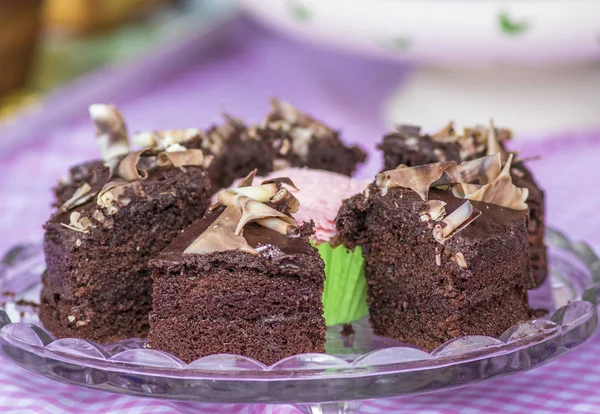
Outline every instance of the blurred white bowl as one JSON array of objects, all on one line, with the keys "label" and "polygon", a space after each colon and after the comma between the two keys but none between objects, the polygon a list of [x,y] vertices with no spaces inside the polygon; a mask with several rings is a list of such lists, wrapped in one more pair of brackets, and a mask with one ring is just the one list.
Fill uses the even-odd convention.
[{"label": "blurred white bowl", "polygon": [[544,64],[586,61],[600,57],[600,0],[241,0],[244,7],[261,21],[280,30],[301,38],[353,52],[439,66],[486,66],[514,64]]}]

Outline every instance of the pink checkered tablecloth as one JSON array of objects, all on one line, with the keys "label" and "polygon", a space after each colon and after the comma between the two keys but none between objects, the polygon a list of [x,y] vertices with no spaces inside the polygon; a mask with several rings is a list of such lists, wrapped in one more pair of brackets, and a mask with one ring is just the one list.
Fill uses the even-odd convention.
[{"label": "pink checkered tablecloth", "polygon": [[[274,37],[248,25],[244,25],[232,35],[244,42],[226,42],[208,56],[204,55],[179,72],[144,92],[128,93],[128,86],[114,102],[123,110],[131,130],[195,126],[204,126],[218,119],[220,110],[225,109],[250,121],[258,121],[272,95],[280,96],[310,110],[333,125],[342,126],[347,140],[360,143],[371,150],[370,162],[359,172],[362,177],[373,176],[381,161],[373,148],[383,131],[377,109],[385,95],[402,77],[402,70],[394,66],[365,62],[312,50]],[[451,391],[420,396],[364,402],[360,413],[461,413],[494,412],[537,413],[600,412],[600,336],[596,336],[575,352],[547,365],[528,372]],[[11,149],[0,153],[0,253],[16,242],[41,240],[41,226],[49,214],[50,188],[65,171],[67,165],[97,156],[92,127],[86,118],[86,108],[82,109],[67,122],[40,129],[34,139],[22,144],[15,142]],[[541,155],[543,159],[530,163],[547,192],[549,222],[576,240],[584,240],[600,248],[600,234],[597,213],[600,199],[595,186],[593,169],[600,158],[600,131],[549,136],[545,141],[514,142],[524,155]],[[61,383],[25,372],[0,357],[0,412],[5,413],[256,413],[301,413],[293,406],[224,405],[163,401],[116,395]],[[369,78],[368,83],[354,81]]]}]

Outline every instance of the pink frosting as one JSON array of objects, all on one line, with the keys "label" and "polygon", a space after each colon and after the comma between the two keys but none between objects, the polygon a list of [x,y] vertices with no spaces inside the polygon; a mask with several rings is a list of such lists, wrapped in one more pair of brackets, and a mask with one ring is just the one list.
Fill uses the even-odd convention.
[{"label": "pink frosting", "polygon": [[289,177],[300,190],[289,189],[298,199],[300,203],[299,211],[293,215],[299,224],[313,220],[315,224],[315,233],[310,239],[317,244],[330,241],[336,234],[335,219],[343,200],[363,191],[372,180],[361,180],[353,179],[343,175],[326,171],[304,168],[288,168],[274,172],[263,178],[258,176],[253,182],[256,184],[267,178],[284,177]]}]

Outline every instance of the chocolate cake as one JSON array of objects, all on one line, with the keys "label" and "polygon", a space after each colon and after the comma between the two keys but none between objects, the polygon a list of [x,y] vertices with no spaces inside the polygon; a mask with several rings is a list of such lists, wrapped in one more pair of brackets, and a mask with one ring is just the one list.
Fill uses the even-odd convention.
[{"label": "chocolate cake", "polygon": [[319,121],[303,113],[287,102],[271,99],[271,111],[259,126],[252,126],[250,135],[259,137],[261,141],[268,142],[273,151],[274,163],[274,171],[289,167],[305,167],[330,171],[350,176],[356,169],[358,165],[366,160],[366,153],[357,146],[347,147],[340,139],[339,132]]},{"label": "chocolate cake", "polygon": [[291,166],[306,167],[336,172],[350,176],[355,170],[358,164],[365,161],[366,153],[357,146],[348,147],[340,140],[338,132],[300,111],[289,103],[272,99],[271,104],[272,110],[259,125],[247,126],[239,119],[226,115],[224,124],[213,127],[206,132],[196,129],[139,133],[134,135],[133,142],[140,146],[160,149],[176,143],[188,148],[198,148],[215,157],[208,170],[214,191],[231,185],[235,179],[244,176],[255,168],[261,176],[270,172]]},{"label": "chocolate cake", "polygon": [[243,355],[270,364],[295,354],[315,352],[324,352],[325,324],[321,299],[325,277],[324,264],[316,249],[310,245],[308,237],[312,232],[312,224],[299,227],[289,213],[297,210],[297,200],[283,187],[283,183],[293,184],[284,179],[269,180],[258,186],[251,186],[251,175],[237,189],[221,191],[218,195],[220,204],[213,206],[214,210],[188,228],[151,263],[153,268],[153,307],[150,318],[149,346],[169,352],[188,362],[210,354],[227,353]]},{"label": "chocolate cake", "polygon": [[[224,124],[213,126],[206,131],[194,128],[134,133],[132,143],[138,147],[165,150],[168,146],[178,145],[188,149],[201,149],[205,155],[209,155],[213,157],[208,169],[213,193],[232,184],[235,179],[244,176],[256,168],[260,176],[288,166],[306,167],[336,172],[350,176],[355,170],[358,164],[366,160],[366,153],[357,146],[348,147],[340,140],[338,132],[304,114],[288,103],[275,100],[271,101],[272,109],[260,125],[247,126],[237,118],[225,114]],[[63,204],[82,183],[90,179],[91,168],[104,162],[96,160],[74,166],[54,190],[56,200],[55,207]]]},{"label": "chocolate cake", "polygon": [[144,337],[149,330],[148,317],[151,305],[151,273],[147,262],[170,243],[184,228],[203,215],[210,201],[210,185],[205,166],[209,160],[200,150],[188,150],[171,147],[165,151],[145,150],[130,152],[124,123],[118,111],[109,105],[92,106],[91,113],[98,130],[98,138],[105,162],[93,162],[76,178],[83,182],[53,215],[45,225],[44,249],[47,267],[42,277],[43,286],[41,296],[40,320],[54,336],[83,338],[105,343],[132,337]]},{"label": "chocolate cake", "polygon": [[[512,132],[507,129],[484,127],[466,128],[459,133],[451,123],[446,127],[434,135],[422,135],[419,127],[403,125],[398,127],[397,131],[386,135],[377,147],[383,151],[384,169],[389,170],[401,165],[411,166],[444,161],[454,161],[458,162],[467,161],[497,152],[501,152],[504,162],[509,154],[506,148],[506,142],[512,138]],[[511,176],[516,186],[529,189],[529,196],[527,202],[529,209],[529,240],[532,270],[536,280],[536,285],[541,285],[547,276],[547,258],[546,247],[544,243],[545,221],[545,198],[544,193],[535,180],[531,172],[523,160],[515,160],[511,169]]]},{"label": "chocolate cake", "polygon": [[345,201],[336,220],[339,238],[349,249],[360,245],[365,257],[370,321],[376,334],[396,339],[430,351],[447,341],[465,335],[485,335],[497,337],[514,324],[529,319],[527,291],[535,285],[530,270],[527,230],[528,215],[525,201],[528,191],[512,184],[510,173],[512,154],[502,168],[500,155],[496,154],[457,165],[454,160],[413,167],[402,167],[381,173],[365,191]]}]

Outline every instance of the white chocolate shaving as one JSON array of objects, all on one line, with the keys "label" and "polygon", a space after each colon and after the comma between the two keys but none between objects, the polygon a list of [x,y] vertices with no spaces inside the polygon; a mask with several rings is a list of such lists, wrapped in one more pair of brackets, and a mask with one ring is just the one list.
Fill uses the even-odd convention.
[{"label": "white chocolate shaving", "polygon": [[442,243],[454,236],[466,227],[481,215],[481,211],[474,208],[468,200],[446,217],[434,227],[433,232],[434,237],[438,242]]},{"label": "white chocolate shaving", "polygon": [[181,129],[146,132],[138,132],[133,135],[132,140],[134,145],[145,148],[152,148],[160,150],[165,150],[172,146],[186,142],[196,137],[203,136],[203,132],[199,129],[193,128],[188,129]]},{"label": "white chocolate shaving", "polygon": [[240,234],[236,234],[235,230],[241,217],[241,212],[239,208],[233,207],[227,207],[208,228],[185,249],[184,253],[206,254],[215,252],[224,251],[238,250],[256,255],[259,253],[248,244],[245,238]]},{"label": "white chocolate shaving", "polygon": [[[246,196],[239,196],[238,201],[242,211],[242,215],[235,232],[236,236],[240,234],[244,226],[249,222],[267,218],[278,218],[287,223],[292,227],[296,228],[297,224],[294,219],[258,201]],[[286,228],[286,234],[290,234]]]},{"label": "white chocolate shaving", "polygon": [[470,200],[479,201],[504,207],[515,210],[526,210],[528,207],[526,203],[528,196],[528,189],[516,187],[512,182],[510,171],[513,154],[509,154],[507,162],[498,177],[492,182],[485,185],[473,193],[467,194],[463,197]]},{"label": "white chocolate shaving", "polygon": [[60,208],[61,211],[67,211],[72,208],[83,204],[93,198],[95,194],[91,192],[92,188],[88,183],[84,183],[73,193],[72,197],[65,202]]},{"label": "white chocolate shaving", "polygon": [[96,127],[96,134],[102,157],[105,161],[121,155],[129,154],[130,148],[125,122],[122,115],[113,105],[99,104],[93,104],[89,106],[90,116]]},{"label": "white chocolate shaving", "polygon": [[412,167],[400,166],[394,170],[390,170],[376,175],[376,185],[381,189],[387,189],[395,187],[402,187],[411,189],[419,195],[423,201],[427,200],[429,190],[432,185],[438,181],[447,170],[456,168],[456,163],[453,161],[449,162],[442,162]]},{"label": "white chocolate shaving", "polygon": [[182,151],[175,151],[171,152],[165,151],[158,154],[157,161],[157,165],[160,167],[174,167],[197,166],[204,166],[204,156],[202,150],[196,149],[184,150]]},{"label": "white chocolate shaving", "polygon": [[446,213],[445,208],[446,202],[439,200],[430,200],[426,202],[427,209],[420,212],[420,217],[421,221],[425,222],[432,221],[439,221],[443,219]]}]

